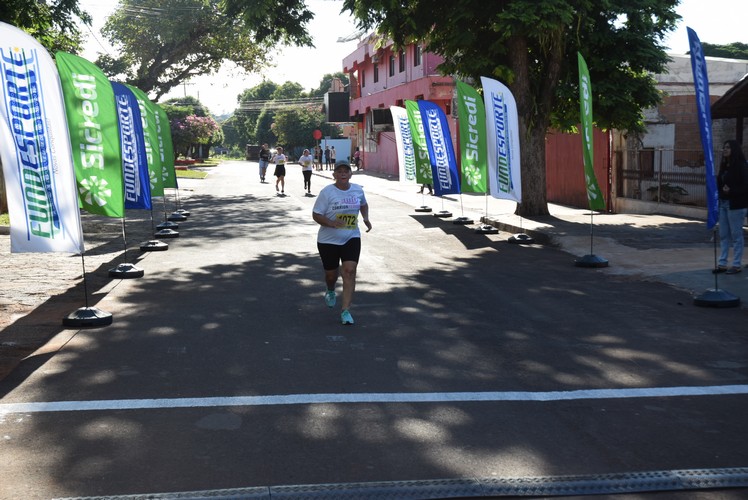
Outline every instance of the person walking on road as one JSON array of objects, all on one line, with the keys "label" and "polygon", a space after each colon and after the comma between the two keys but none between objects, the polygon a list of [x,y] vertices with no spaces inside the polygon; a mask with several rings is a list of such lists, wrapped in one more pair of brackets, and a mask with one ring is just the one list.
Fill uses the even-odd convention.
[{"label": "person walking on road", "polygon": [[368,232],[373,228],[369,218],[369,209],[363,189],[360,185],[349,182],[352,174],[350,165],[342,164],[334,167],[333,173],[334,183],[326,186],[320,191],[313,208],[312,219],[320,225],[317,240],[318,251],[323,265],[326,288],[324,299],[327,306],[331,308],[336,305],[336,294],[335,290],[338,276],[342,275],[343,284],[341,321],[342,325],[353,325],[354,321],[349,311],[355,290],[357,269],[361,248],[361,235],[358,223],[359,212]]},{"label": "person walking on road", "polygon": [[330,158],[331,170],[334,170],[336,165],[336,152],[334,146],[331,146],[330,151]]},{"label": "person walking on road", "polygon": [[276,192],[279,192],[279,186],[280,184],[280,193],[284,195],[285,180],[286,170],[285,165],[286,161],[286,157],[283,153],[283,147],[278,147],[275,155],[272,157],[271,162],[275,164],[275,169],[274,174],[276,177]]},{"label": "person walking on road", "polygon": [[267,170],[271,156],[271,152],[267,143],[266,143],[261,146],[259,153],[259,172],[261,183],[264,183]]},{"label": "person walking on road", "polygon": [[304,179],[304,188],[308,192],[305,194],[310,195],[311,193],[311,180],[313,169],[314,160],[312,155],[310,153],[309,149],[304,149],[302,155],[299,159],[299,163],[302,167],[302,172]]},{"label": "person walking on road", "polygon": [[[748,165],[739,143],[734,140],[729,140],[724,143],[723,155],[717,178],[717,184],[719,196],[719,235],[721,252],[715,273],[724,272],[728,274],[736,274],[742,271],[742,257],[744,249],[743,223],[748,211]],[[733,253],[732,265],[728,268],[728,261],[729,251],[732,246]]]}]

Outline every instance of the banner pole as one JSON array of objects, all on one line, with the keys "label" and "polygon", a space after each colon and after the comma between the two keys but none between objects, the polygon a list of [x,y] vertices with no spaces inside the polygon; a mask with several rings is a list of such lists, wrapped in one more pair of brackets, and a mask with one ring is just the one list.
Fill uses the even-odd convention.
[{"label": "banner pole", "polygon": [[113,268],[108,271],[110,277],[122,279],[139,278],[144,275],[144,271],[133,264],[129,263],[127,257],[127,243],[126,230],[125,217],[122,217],[122,232],[124,248],[123,258],[124,256],[124,262]]},{"label": "banner pole", "polygon": [[461,216],[454,219],[453,220],[453,224],[461,225],[465,225],[472,224],[473,220],[465,216],[464,215],[464,211],[463,198],[462,193],[459,193],[460,198]]}]

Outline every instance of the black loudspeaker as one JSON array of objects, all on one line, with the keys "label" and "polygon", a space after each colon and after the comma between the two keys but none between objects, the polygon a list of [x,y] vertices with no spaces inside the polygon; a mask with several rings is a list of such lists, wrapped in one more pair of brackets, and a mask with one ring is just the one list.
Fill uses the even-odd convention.
[{"label": "black loudspeaker", "polygon": [[326,122],[350,122],[351,120],[349,113],[349,92],[327,92],[324,97],[326,118]]}]

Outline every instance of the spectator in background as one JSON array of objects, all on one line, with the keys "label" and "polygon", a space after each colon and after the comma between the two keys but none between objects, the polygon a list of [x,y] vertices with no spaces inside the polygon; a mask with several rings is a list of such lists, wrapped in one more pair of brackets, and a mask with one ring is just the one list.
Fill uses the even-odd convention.
[{"label": "spectator in background", "polygon": [[[742,257],[744,249],[743,223],[748,209],[748,166],[740,145],[736,140],[729,140],[724,143],[722,159],[717,177],[717,184],[719,196],[719,235],[721,252],[715,273],[724,272],[728,274],[736,274],[742,271]],[[731,267],[727,265],[730,247],[733,249],[733,258]]]},{"label": "spectator in background", "polygon": [[267,142],[260,147],[259,153],[259,172],[261,183],[265,182],[266,171],[271,157],[271,153]]},{"label": "spectator in background", "polygon": [[314,148],[314,155],[315,167],[317,171],[323,170],[322,169],[322,150],[320,146],[317,144]]},{"label": "spectator in background", "polygon": [[361,169],[362,169],[361,160],[361,155],[360,148],[358,147],[357,146],[353,155],[353,163],[356,167],[357,171]]},{"label": "spectator in background", "polygon": [[325,169],[326,170],[330,170],[330,150],[329,146],[326,146],[324,151]]}]

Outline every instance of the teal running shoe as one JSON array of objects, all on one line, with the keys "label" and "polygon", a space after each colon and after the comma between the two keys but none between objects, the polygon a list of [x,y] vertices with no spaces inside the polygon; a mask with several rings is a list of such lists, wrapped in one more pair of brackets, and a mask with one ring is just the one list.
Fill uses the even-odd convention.
[{"label": "teal running shoe", "polygon": [[334,290],[327,290],[324,296],[324,299],[326,304],[329,308],[333,308],[336,304],[336,295]]},{"label": "teal running shoe", "polygon": [[349,311],[347,310],[343,310],[341,314],[341,323],[344,325],[353,325],[354,321]]}]

